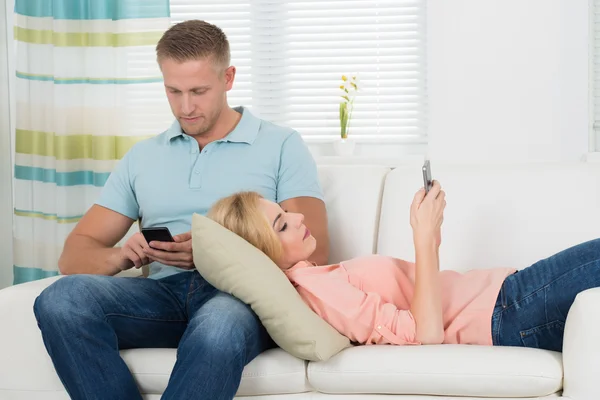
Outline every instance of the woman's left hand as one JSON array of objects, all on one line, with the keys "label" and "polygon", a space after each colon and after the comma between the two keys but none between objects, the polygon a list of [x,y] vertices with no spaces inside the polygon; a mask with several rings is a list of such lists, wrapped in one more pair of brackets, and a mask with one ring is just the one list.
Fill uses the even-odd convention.
[{"label": "woman's left hand", "polygon": [[438,247],[441,243],[441,227],[444,217],[443,215],[446,204],[445,197],[445,193],[442,189],[438,181],[434,181],[433,186],[426,195],[424,189],[420,189],[415,195],[410,210],[410,221],[415,241],[420,243],[433,242]]}]

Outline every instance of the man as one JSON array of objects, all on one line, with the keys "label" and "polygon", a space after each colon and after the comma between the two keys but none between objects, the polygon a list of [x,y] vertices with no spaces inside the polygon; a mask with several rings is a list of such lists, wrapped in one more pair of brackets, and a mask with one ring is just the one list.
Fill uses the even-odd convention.
[{"label": "man", "polygon": [[[168,100],[176,120],[170,129],[155,137],[138,143],[125,155],[109,178],[98,201],[88,211],[67,238],[59,263],[60,271],[66,275],[49,287],[35,300],[34,311],[48,352],[63,384],[72,399],[142,399],[136,384],[118,349],[177,347],[177,359],[163,399],[232,399],[237,391],[244,366],[273,343],[251,308],[229,295],[218,291],[205,281],[194,268],[190,233],[191,217],[194,212],[205,213],[217,199],[240,190],[256,190],[267,198],[280,203],[284,209],[305,214],[305,223],[321,245],[313,261],[324,264],[328,257],[327,219],[315,163],[298,133],[257,118],[243,107],[233,109],[228,106],[226,93],[233,86],[236,69],[230,63],[229,43],[223,32],[213,25],[195,20],[177,24],[167,31],[157,45],[157,59],[162,72]],[[138,218],[142,227],[167,226],[174,235],[175,243],[149,243],[137,232],[120,248],[114,247]],[[119,271],[150,265],[148,278],[114,277]]]}]

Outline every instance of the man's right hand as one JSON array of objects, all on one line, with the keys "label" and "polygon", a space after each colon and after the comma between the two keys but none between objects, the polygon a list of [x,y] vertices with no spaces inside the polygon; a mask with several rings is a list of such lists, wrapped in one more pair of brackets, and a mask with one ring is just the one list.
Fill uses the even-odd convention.
[{"label": "man's right hand", "polygon": [[141,233],[137,232],[129,238],[121,248],[119,253],[118,268],[123,271],[133,267],[140,268],[145,265],[149,264],[149,260],[144,251],[144,249],[149,247],[145,239]]}]

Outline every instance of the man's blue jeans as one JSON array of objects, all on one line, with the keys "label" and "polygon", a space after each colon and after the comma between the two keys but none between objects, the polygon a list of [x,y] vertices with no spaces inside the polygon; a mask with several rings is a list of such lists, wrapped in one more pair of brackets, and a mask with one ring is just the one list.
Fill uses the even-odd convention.
[{"label": "man's blue jeans", "polygon": [[177,360],[162,399],[232,399],[237,391],[245,365],[262,352],[275,345],[251,308],[229,295],[215,289],[194,270],[174,275],[158,280],[143,278],[126,278],[91,275],[72,275],[61,278],[42,292],[35,302],[34,311],[45,345],[62,382],[72,399],[133,400],[142,398],[131,373],[119,354],[119,349],[138,348],[177,348]]},{"label": "man's blue jeans", "polygon": [[565,322],[568,312],[578,293],[591,288],[600,287],[600,239],[594,239],[569,248],[536,263],[508,277],[501,288],[492,317],[492,336],[494,345],[529,347],[562,352]]}]

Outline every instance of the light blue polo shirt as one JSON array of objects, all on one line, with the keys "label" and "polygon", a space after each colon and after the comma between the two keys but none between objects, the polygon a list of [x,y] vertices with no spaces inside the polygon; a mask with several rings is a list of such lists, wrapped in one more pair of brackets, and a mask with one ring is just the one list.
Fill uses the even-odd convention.
[{"label": "light blue polo shirt", "polygon": [[[247,108],[239,107],[235,111],[242,113],[238,126],[223,139],[209,143],[200,153],[197,141],[183,132],[177,120],[168,130],[157,136],[136,143],[119,162],[107,181],[96,204],[108,208],[135,220],[141,219],[141,227],[167,226],[174,235],[190,231],[192,213],[199,213],[205,215],[212,204],[221,198],[242,190],[255,190],[267,199],[277,202],[300,196],[307,196],[324,199],[315,162],[308,148],[298,132],[290,128],[282,127],[256,117]],[[159,279],[184,270],[155,262],[150,265],[150,278]]]}]

